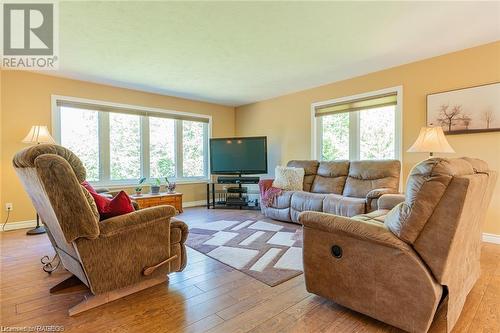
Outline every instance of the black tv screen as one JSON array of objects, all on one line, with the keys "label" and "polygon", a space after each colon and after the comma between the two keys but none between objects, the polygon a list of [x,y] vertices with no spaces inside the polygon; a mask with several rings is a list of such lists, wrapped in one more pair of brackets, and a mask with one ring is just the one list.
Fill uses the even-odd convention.
[{"label": "black tv screen", "polygon": [[210,140],[210,168],[212,174],[263,174],[267,173],[267,137],[241,137],[239,138],[219,138]]}]

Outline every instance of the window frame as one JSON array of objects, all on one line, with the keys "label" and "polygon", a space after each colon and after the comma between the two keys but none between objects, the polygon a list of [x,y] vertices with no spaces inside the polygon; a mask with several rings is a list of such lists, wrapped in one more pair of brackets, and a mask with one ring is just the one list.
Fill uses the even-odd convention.
[{"label": "window frame", "polygon": [[[171,115],[175,122],[175,163],[176,175],[172,180],[178,184],[201,183],[205,183],[209,181],[210,177],[210,171],[209,140],[212,136],[212,116],[210,115],[179,111],[125,104],[60,95],[51,95],[52,123],[53,135],[56,143],[61,144],[61,117],[60,108],[57,104],[57,101],[67,101],[92,105],[138,110],[136,111],[159,113],[166,115]],[[181,119],[177,119],[173,116],[184,116],[188,118],[199,118],[207,120],[204,127],[204,163],[205,175],[194,177],[179,177],[183,171],[182,161],[183,149],[183,128]],[[117,186],[122,187],[135,186],[138,179],[111,180],[110,173],[109,122],[109,112],[101,111],[96,110],[99,112],[98,120],[99,152],[99,181],[89,182],[93,185],[110,187]],[[146,177],[147,181],[151,181],[150,174],[149,116],[139,115],[140,119],[141,145],[141,165],[140,167],[141,177]],[[107,128],[107,131],[102,131],[101,128]],[[101,147],[107,147],[107,149],[101,149]]]},{"label": "window frame", "polygon": [[[403,157],[402,146],[402,131],[403,111],[402,107],[403,95],[403,86],[397,86],[380,90],[323,101],[317,102],[311,104],[311,151],[312,159],[321,160],[322,142],[322,117],[315,117],[317,107],[324,107],[333,104],[352,101],[366,98],[375,97],[386,94],[395,93],[397,101],[395,107],[395,159],[402,161]],[[359,118],[359,111],[354,112],[349,112],[349,160],[360,160],[360,134],[359,127],[360,123]]]}]

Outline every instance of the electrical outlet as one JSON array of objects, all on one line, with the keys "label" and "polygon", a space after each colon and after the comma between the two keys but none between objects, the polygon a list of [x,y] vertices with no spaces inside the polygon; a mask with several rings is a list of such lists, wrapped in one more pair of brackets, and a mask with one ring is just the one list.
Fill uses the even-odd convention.
[{"label": "electrical outlet", "polygon": [[12,211],[13,209],[13,204],[11,203],[6,203],[5,205],[6,211]]}]

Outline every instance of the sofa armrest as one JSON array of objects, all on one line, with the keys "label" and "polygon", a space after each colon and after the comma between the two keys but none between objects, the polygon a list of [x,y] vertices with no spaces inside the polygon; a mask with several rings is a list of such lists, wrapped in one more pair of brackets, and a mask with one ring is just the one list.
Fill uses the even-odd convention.
[{"label": "sofa armrest", "polygon": [[299,222],[306,228],[310,228],[331,233],[341,233],[360,240],[372,242],[388,247],[411,251],[410,247],[396,236],[381,223],[366,221],[362,221],[340,216],[317,212],[307,211],[299,214]]},{"label": "sofa armrest", "polygon": [[260,180],[259,181],[259,186],[260,196],[263,197],[265,192],[270,188],[272,187],[272,182],[273,184],[274,179],[262,179]]},{"label": "sofa armrest", "polygon": [[186,240],[189,232],[188,227],[186,223],[174,217],[173,216],[170,220],[171,226],[170,224],[171,234],[171,243],[179,243],[183,244]]},{"label": "sofa armrest", "polygon": [[390,210],[400,203],[405,201],[405,196],[406,195],[398,193],[400,194],[385,194],[380,197],[378,201],[378,209],[383,209]]},{"label": "sofa armrest", "polygon": [[380,197],[385,194],[389,194],[396,193],[398,192],[391,188],[376,188],[378,189],[374,189],[368,192],[366,196],[367,199],[375,199]]},{"label": "sofa armrest", "polygon": [[366,204],[368,208],[368,211],[372,211],[380,208],[378,204],[378,200],[381,196],[387,194],[396,193],[398,192],[391,188],[376,188],[378,189],[373,189],[367,193],[366,198]]},{"label": "sofa armrest", "polygon": [[175,215],[175,209],[173,206],[157,206],[144,209],[133,212],[123,215],[113,217],[99,222],[100,237],[109,237],[122,232],[133,232],[134,229],[142,228],[154,223],[168,223],[170,218]]},{"label": "sofa armrest", "polygon": [[187,263],[187,254],[185,245],[184,245],[189,233],[187,224],[175,218],[170,218],[170,241],[171,255],[177,254],[179,258],[178,262],[172,263],[171,269],[174,271],[182,271],[186,267]]}]

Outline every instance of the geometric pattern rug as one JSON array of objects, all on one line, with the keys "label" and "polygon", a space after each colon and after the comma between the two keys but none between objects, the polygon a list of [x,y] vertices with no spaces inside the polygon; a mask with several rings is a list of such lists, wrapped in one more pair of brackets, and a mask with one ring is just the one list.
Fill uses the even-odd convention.
[{"label": "geometric pattern rug", "polygon": [[189,225],[189,234],[186,245],[244,273],[270,286],[275,286],[303,273],[302,256],[302,226],[286,223],[249,220],[239,221],[220,220]]}]

